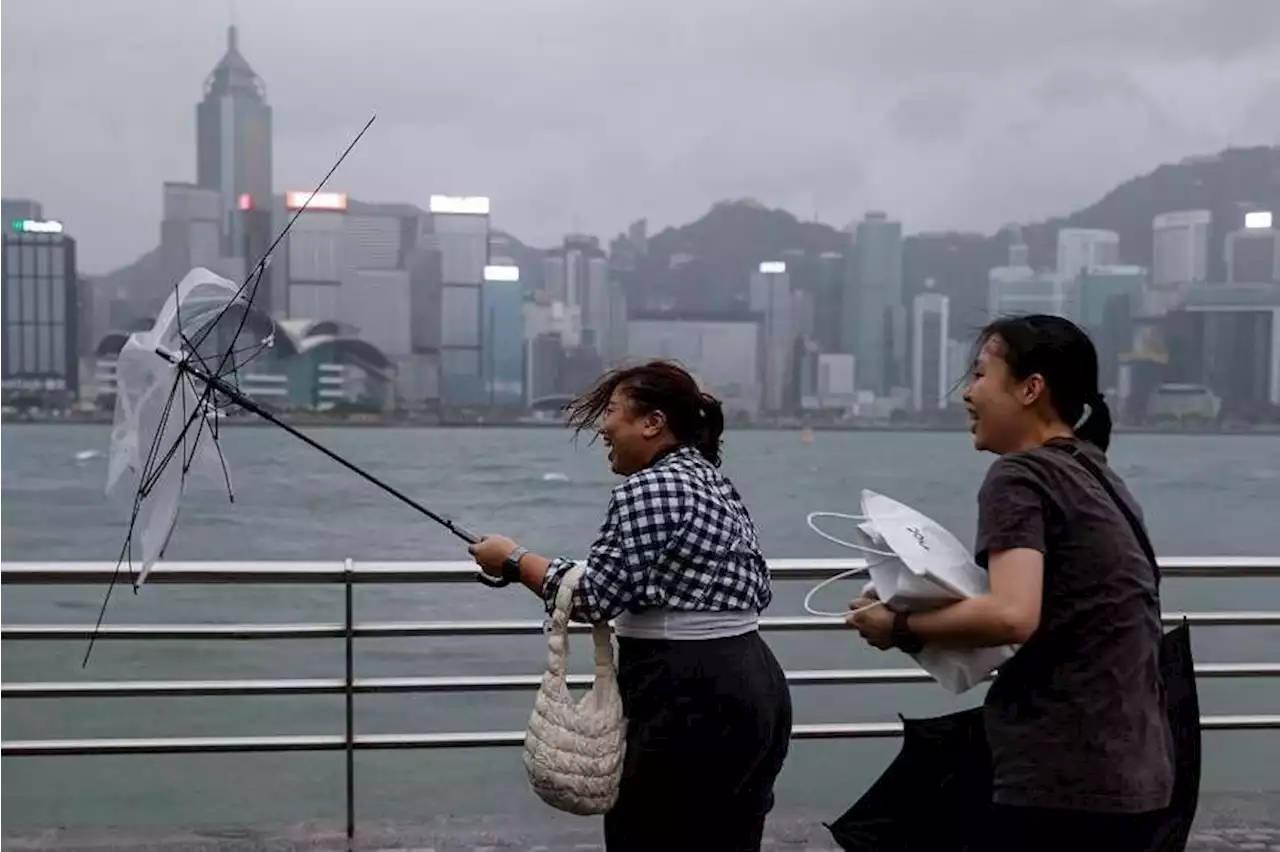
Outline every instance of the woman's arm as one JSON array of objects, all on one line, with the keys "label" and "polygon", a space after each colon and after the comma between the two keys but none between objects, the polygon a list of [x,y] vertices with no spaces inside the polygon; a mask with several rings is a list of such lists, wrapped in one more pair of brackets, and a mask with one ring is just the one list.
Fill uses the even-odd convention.
[{"label": "woman's arm", "polygon": [[[988,569],[990,591],[931,612],[912,613],[904,618],[907,631],[926,644],[968,648],[1024,643],[1039,626],[1043,594],[1046,541],[1046,500],[1043,487],[1025,461],[1004,456],[992,465],[978,495],[979,508],[976,559]],[[847,621],[879,648],[893,647],[894,613],[885,607],[861,608],[871,601],[855,601]]]},{"label": "woman's arm", "polygon": [[521,581],[523,585],[540,598],[543,598],[543,589],[546,573],[551,563],[550,559],[534,553],[528,552],[521,557],[519,564]]},{"label": "woman's arm", "polygon": [[1016,548],[988,554],[990,593],[963,600],[939,610],[912,614],[907,617],[907,629],[927,644],[967,647],[983,647],[1024,643],[1039,626],[1042,598],[1044,557],[1041,552],[1028,548]]}]

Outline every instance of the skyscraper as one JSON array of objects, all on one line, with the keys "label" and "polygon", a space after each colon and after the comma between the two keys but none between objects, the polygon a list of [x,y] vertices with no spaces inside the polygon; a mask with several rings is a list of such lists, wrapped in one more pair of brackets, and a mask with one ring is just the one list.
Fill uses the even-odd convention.
[{"label": "skyscraper", "polygon": [[218,191],[220,203],[220,254],[237,257],[243,249],[244,241],[237,231],[241,223],[235,212],[246,202],[248,207],[268,205],[272,192],[272,143],[271,110],[266,101],[265,85],[239,51],[237,27],[232,26],[227,29],[227,50],[205,81],[203,98],[196,108],[197,185]]},{"label": "skyscraper", "polygon": [[760,360],[763,391],[762,408],[768,412],[782,412],[787,400],[786,388],[791,384],[792,373],[790,368],[796,337],[795,301],[785,263],[778,261],[762,262],[757,272],[752,275],[750,285],[750,310],[762,316],[762,332],[760,342],[762,356]]},{"label": "skyscraper", "polygon": [[[912,364],[912,406],[915,411],[939,410],[946,408],[951,383],[955,379],[950,375],[948,335],[950,305],[948,297],[940,293],[927,291],[913,299],[911,360]],[[931,278],[926,286],[933,286]]]},{"label": "skyscraper", "polygon": [[509,259],[502,259],[501,263],[485,267],[482,303],[485,315],[484,372],[484,384],[489,406],[519,407],[524,401],[524,351],[525,345],[524,296],[520,278],[520,269]]},{"label": "skyscraper", "polygon": [[461,197],[433,195],[430,200],[434,247],[439,251],[441,275],[440,326],[440,400],[447,406],[480,406],[488,403],[482,375],[483,325],[481,292],[489,254],[489,223],[490,201],[487,197]]},{"label": "skyscraper", "polygon": [[1153,262],[1151,283],[1157,287],[1162,287],[1205,282],[1208,272],[1210,229],[1213,215],[1207,209],[1164,213],[1153,219]]},{"label": "skyscraper", "polygon": [[855,227],[852,274],[845,300],[845,331],[852,337],[846,349],[856,355],[857,387],[884,396],[902,381],[900,361],[904,358],[902,287],[902,226],[900,222],[890,220],[884,212],[871,211]]},{"label": "skyscraper", "polygon": [[1110,266],[1119,263],[1119,233],[1107,230],[1075,228],[1065,228],[1058,231],[1057,244],[1057,271],[1059,275],[1068,278],[1073,278],[1080,274],[1083,269],[1093,266]]},{"label": "skyscraper", "polygon": [[79,313],[75,242],[56,220],[16,219],[5,224],[3,261],[3,341],[2,345],[3,387],[5,397],[42,398],[56,404],[67,404],[79,394],[77,347]]}]

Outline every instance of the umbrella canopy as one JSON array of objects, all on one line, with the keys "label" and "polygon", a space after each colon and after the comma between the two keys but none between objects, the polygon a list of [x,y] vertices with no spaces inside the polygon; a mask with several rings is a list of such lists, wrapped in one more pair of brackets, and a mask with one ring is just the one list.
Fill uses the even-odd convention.
[{"label": "umbrella canopy", "polygon": [[[992,766],[980,707],[939,717],[904,721],[903,748],[878,780],[840,818],[827,825],[837,843],[848,852],[959,852],[976,848],[989,829],[989,810],[992,791]],[[1164,634],[1161,647],[1161,670],[1166,688],[1168,720],[1173,733],[1175,784],[1170,804],[1162,810],[1148,848],[1131,852],[1179,852],[1185,848],[1197,809],[1201,769],[1200,711],[1189,627],[1185,622]]]},{"label": "umbrella canopy", "polygon": [[[131,535],[124,548],[131,565],[136,544],[141,562],[134,584],[140,585],[163,552],[172,534],[189,472],[229,479],[216,444],[216,433],[216,402],[210,389],[181,368],[190,359],[208,373],[234,383],[235,370],[247,361],[232,349],[223,354],[201,354],[207,342],[220,338],[213,333],[232,305],[250,309],[242,287],[201,267],[191,270],[170,294],[151,329],[132,333],[121,350],[116,365],[116,403],[109,454],[106,491],[109,497],[124,501],[131,518]],[[270,336],[259,342],[259,349],[271,344]]]}]

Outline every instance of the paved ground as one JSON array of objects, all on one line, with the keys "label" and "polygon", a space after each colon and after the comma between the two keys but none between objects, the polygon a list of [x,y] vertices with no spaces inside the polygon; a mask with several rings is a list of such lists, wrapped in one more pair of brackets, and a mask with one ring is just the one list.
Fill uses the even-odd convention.
[{"label": "paved ground", "polygon": [[[481,852],[586,852],[603,849],[598,819],[576,819],[551,812],[545,819],[516,821],[503,817],[475,819],[438,819],[425,823],[373,823],[358,825],[356,849],[366,852]],[[341,826],[330,824],[305,824],[277,830],[211,828],[198,831],[135,832],[126,830],[96,831],[51,830],[22,832],[4,831],[4,852],[241,852],[323,852],[348,848]],[[1280,852],[1280,793],[1259,795],[1203,797],[1189,848],[1192,852],[1224,852],[1228,850],[1254,850]],[[773,852],[840,852],[821,822],[836,814],[781,813],[772,818],[764,848]]]}]

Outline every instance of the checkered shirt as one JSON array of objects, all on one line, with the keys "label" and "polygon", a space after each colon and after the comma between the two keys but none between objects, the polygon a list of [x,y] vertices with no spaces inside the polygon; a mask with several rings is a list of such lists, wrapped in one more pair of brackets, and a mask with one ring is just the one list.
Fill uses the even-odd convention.
[{"label": "checkered shirt", "polygon": [[[693,447],[680,447],[613,488],[605,520],[587,556],[586,567],[573,597],[572,618],[593,623],[609,620],[622,612],[659,608],[690,611],[763,611],[772,599],[768,568],[759,548],[756,531],[743,501],[731,482]],[[552,612],[559,584],[574,562],[564,557],[551,561],[544,579],[543,593],[548,612]]]}]

